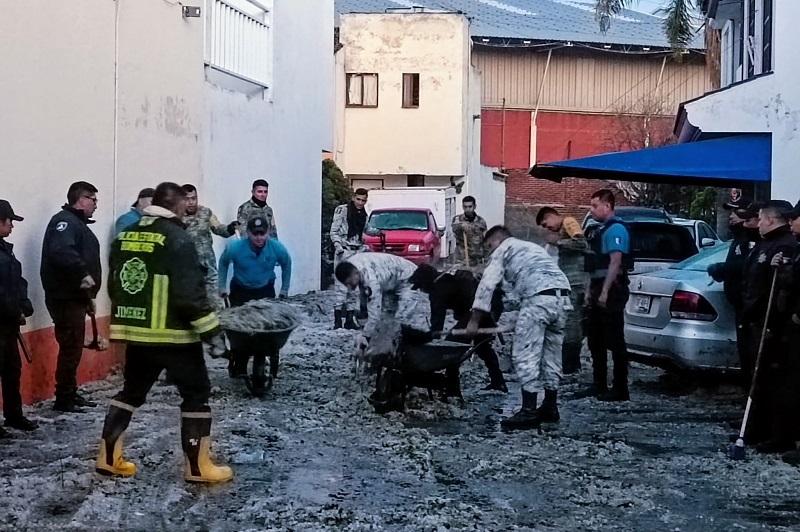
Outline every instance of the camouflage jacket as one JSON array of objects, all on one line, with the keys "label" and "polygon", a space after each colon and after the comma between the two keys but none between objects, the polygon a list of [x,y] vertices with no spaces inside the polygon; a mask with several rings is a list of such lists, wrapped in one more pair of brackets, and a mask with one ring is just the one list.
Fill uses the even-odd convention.
[{"label": "camouflage jacket", "polygon": [[468,247],[469,261],[469,266],[475,266],[483,263],[485,255],[483,245],[483,237],[487,230],[487,225],[484,219],[476,214],[475,219],[470,222],[463,213],[454,217],[452,221],[452,229],[455,240],[456,248],[456,260],[467,265],[465,249],[465,240]]},{"label": "camouflage jacket", "polygon": [[228,232],[227,225],[220,222],[209,208],[202,206],[198,206],[197,212],[193,215],[185,215],[182,220],[186,227],[186,231],[194,243],[197,250],[198,256],[202,265],[212,269],[216,271],[216,258],[213,248],[212,233],[222,237],[229,237],[233,234]]},{"label": "camouflage jacket", "polygon": [[[377,325],[381,320],[383,305],[383,296],[390,293],[396,293],[401,301],[411,292],[408,280],[416,270],[416,265],[401,257],[389,254],[368,252],[366,253],[357,253],[346,260],[357,268],[361,275],[361,284],[360,289],[366,291],[368,316],[364,329],[365,333],[369,336],[372,331],[376,330]],[[399,308],[398,315],[407,309]]]},{"label": "camouflage jacket", "polygon": [[563,221],[561,232],[558,239],[555,243],[558,253],[558,265],[569,281],[570,285],[573,289],[584,288],[588,282],[588,276],[585,271],[584,265],[585,259],[585,255],[589,250],[588,244],[579,223],[573,217],[565,217]]},{"label": "camouflage jacket", "polygon": [[267,204],[262,207],[255,203],[252,198],[240,206],[237,213],[237,220],[240,226],[240,231],[245,231],[247,222],[250,219],[257,216],[263,216],[267,221],[270,229],[269,234],[271,238],[278,238],[277,229],[272,208]]},{"label": "camouflage jacket", "polygon": [[363,239],[363,235],[352,236],[349,240],[347,235],[349,230],[348,219],[348,204],[344,204],[337,207],[334,212],[330,230],[330,237],[331,241],[334,245],[339,244],[343,248],[347,248],[357,250],[365,250]]},{"label": "camouflage jacket", "polygon": [[493,295],[496,287],[505,281],[515,296],[522,300],[549,289],[570,289],[569,281],[551,256],[539,245],[514,238],[507,238],[491,254],[478,287],[473,304],[474,309],[490,312]]}]

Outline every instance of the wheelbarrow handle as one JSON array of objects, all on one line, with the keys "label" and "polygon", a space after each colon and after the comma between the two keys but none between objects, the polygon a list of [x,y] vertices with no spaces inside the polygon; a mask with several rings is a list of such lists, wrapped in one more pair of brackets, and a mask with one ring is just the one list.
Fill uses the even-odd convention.
[{"label": "wheelbarrow handle", "polygon": [[[476,335],[490,335],[503,333],[510,331],[506,328],[497,327],[491,328],[481,328],[476,331]],[[446,333],[442,332],[441,335],[444,336],[467,336],[467,332],[466,329],[454,329]]]}]

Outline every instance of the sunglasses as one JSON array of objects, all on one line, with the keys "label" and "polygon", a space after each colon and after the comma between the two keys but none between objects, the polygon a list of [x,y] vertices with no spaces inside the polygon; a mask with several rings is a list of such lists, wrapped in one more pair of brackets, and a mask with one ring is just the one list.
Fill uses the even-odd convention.
[{"label": "sunglasses", "polygon": [[96,204],[98,200],[99,199],[95,196],[96,197],[90,196],[82,196],[82,198],[88,199],[92,201],[92,202]]}]

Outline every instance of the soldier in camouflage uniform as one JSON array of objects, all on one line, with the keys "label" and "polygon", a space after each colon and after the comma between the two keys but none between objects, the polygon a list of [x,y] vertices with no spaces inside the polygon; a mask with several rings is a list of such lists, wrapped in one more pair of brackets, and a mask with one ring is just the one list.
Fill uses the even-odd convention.
[{"label": "soldier in camouflage uniform", "polygon": [[362,307],[366,306],[367,318],[361,337],[357,340],[357,348],[366,349],[369,341],[375,334],[378,324],[386,314],[401,318],[407,316],[414,307],[414,297],[409,280],[416,269],[416,265],[401,257],[384,253],[371,253],[358,253],[336,266],[335,273],[336,279],[359,297]]},{"label": "soldier in camouflage uniform", "polygon": [[226,225],[220,222],[210,209],[198,204],[198,196],[196,186],[187,183],[182,188],[186,195],[187,204],[186,213],[182,220],[191,238],[195,245],[200,262],[205,270],[205,281],[207,293],[209,298],[216,308],[221,308],[222,304],[217,287],[218,282],[217,267],[217,262],[213,248],[212,233],[225,238],[234,235],[237,227],[236,220]]},{"label": "soldier in camouflage uniform", "polygon": [[[476,335],[481,318],[491,311],[492,297],[497,286],[504,280],[521,303],[515,328],[512,352],[512,360],[522,388],[522,408],[518,413],[502,421],[501,426],[507,430],[536,428],[543,422],[556,422],[560,419],[557,407],[557,392],[561,376],[561,354],[567,312],[572,309],[569,293],[569,281],[549,254],[539,245],[513,238],[505,227],[495,226],[487,232],[483,243],[491,255],[475,295],[472,317],[467,327],[467,332]],[[537,409],[538,392],[543,389],[545,394],[542,406]]]},{"label": "soldier in camouflage uniform", "polygon": [[273,239],[278,239],[277,229],[272,208],[266,202],[268,195],[269,185],[267,181],[262,179],[258,179],[253,182],[252,189],[252,197],[238,208],[237,219],[240,227],[245,228],[249,219],[260,216],[267,220],[269,227],[268,235]]},{"label": "soldier in camouflage uniform", "polygon": [[[550,207],[542,207],[536,215],[536,224],[548,231],[548,243],[545,248],[553,255],[557,256],[559,267],[570,282],[572,304],[575,309],[582,309],[584,305],[588,276],[585,271],[585,255],[589,250],[587,242],[580,225],[575,218],[562,216],[554,209]],[[568,374],[575,373],[580,370],[580,356],[583,340],[583,333],[581,323],[581,313],[576,311],[569,314],[567,320],[562,355],[563,373]]]},{"label": "soldier in camouflage uniform", "polygon": [[[330,230],[330,238],[334,248],[334,268],[357,253],[367,251],[368,247],[363,243],[363,234],[367,218],[365,207],[368,197],[368,190],[360,188],[355,191],[351,202],[339,206],[335,209]],[[357,329],[358,325],[355,319],[357,300],[353,291],[348,291],[344,284],[339,283],[334,286],[335,296],[334,329],[339,329],[344,325],[344,329]]]},{"label": "soldier in camouflage uniform", "polygon": [[484,263],[484,256],[483,237],[487,229],[486,221],[476,213],[476,199],[471,196],[467,196],[462,200],[463,214],[455,216],[452,221],[452,229],[456,246],[456,261],[468,269],[480,270]]}]

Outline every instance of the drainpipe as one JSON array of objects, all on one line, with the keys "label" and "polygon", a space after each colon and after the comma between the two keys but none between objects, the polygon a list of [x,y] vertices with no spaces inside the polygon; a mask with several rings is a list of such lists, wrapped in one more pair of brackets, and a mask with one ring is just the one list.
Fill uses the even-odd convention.
[{"label": "drainpipe", "polygon": [[119,28],[120,6],[121,0],[114,0],[115,4],[114,39],[114,91],[113,128],[113,163],[112,186],[112,220],[117,220],[117,206],[116,206],[118,182],[118,135],[119,127],[118,122],[119,100]]},{"label": "drainpipe", "polygon": [[505,150],[505,128],[506,106],[506,100],[504,97],[502,100],[501,131],[501,148],[500,169],[503,170],[505,166],[504,162]]},{"label": "drainpipe", "polygon": [[535,107],[531,117],[531,135],[530,158],[530,166],[534,166],[536,162],[538,129],[537,124],[539,108],[544,87],[547,77],[552,56],[552,47],[548,52],[548,54],[544,71],[537,96]]},{"label": "drainpipe", "polygon": [[[650,130],[649,132],[650,115],[648,114],[648,110],[645,109],[644,128],[646,136],[644,142],[644,148],[650,147],[651,139]],[[654,93],[658,99],[660,97],[659,93],[667,58],[666,54],[663,58],[661,67]]]}]

